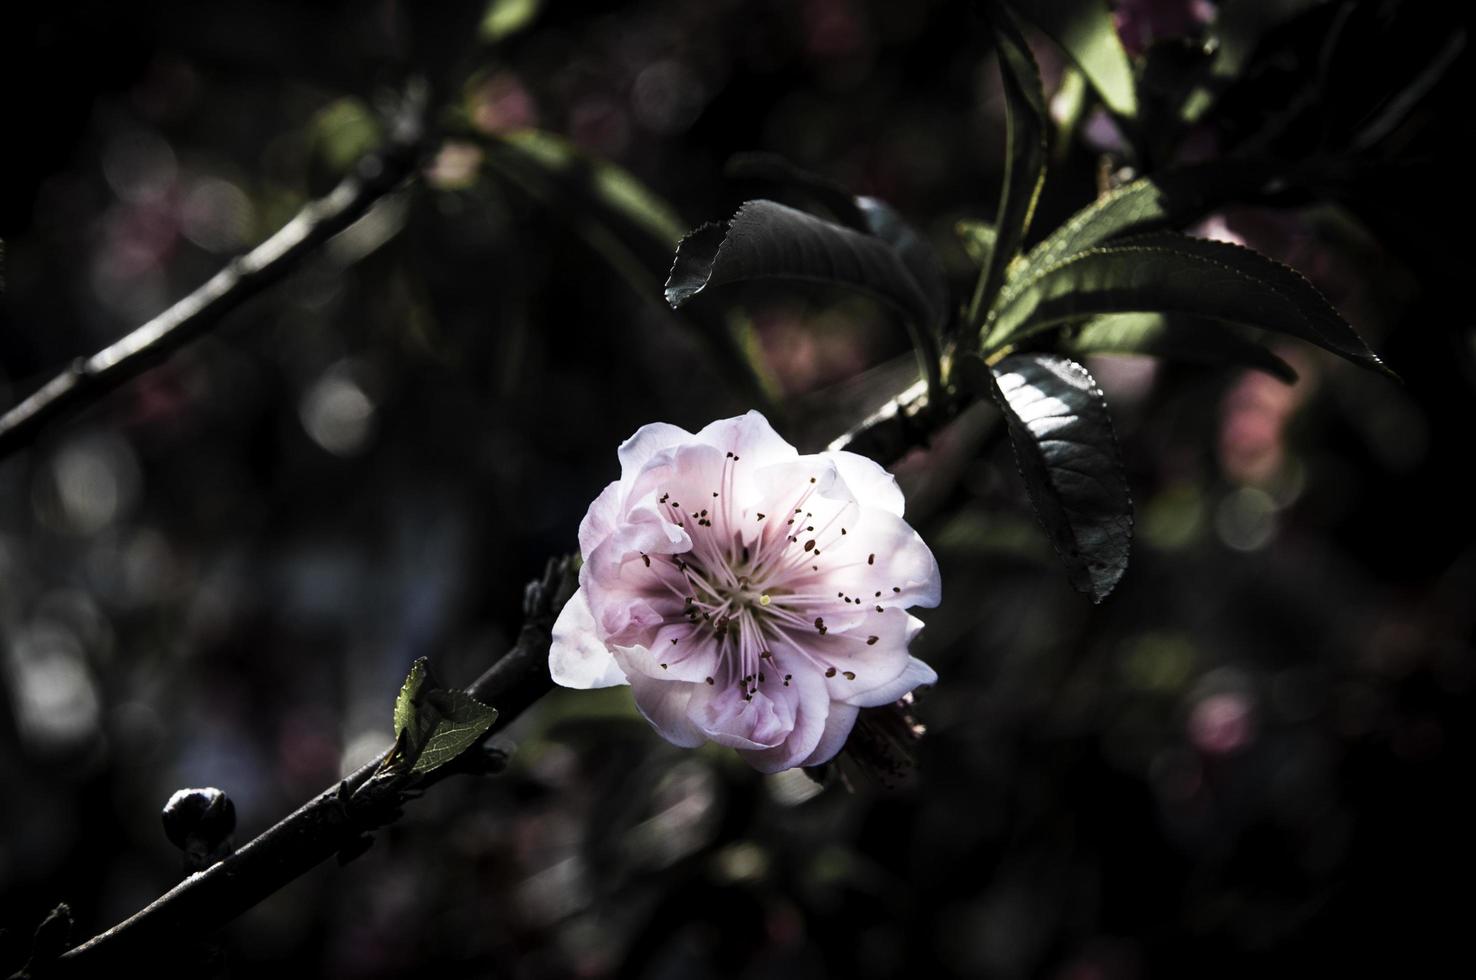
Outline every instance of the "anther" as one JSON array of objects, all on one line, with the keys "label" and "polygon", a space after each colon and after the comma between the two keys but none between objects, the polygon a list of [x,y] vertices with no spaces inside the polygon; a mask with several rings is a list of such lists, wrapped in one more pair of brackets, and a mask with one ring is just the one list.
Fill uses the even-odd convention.
[{"label": "anther", "polygon": [[868,562],[868,565],[874,565],[875,558],[875,554],[869,554],[867,562]]},{"label": "anther", "polygon": [[807,552],[812,551],[815,547],[816,543],[814,539],[809,539],[804,545],[804,550]]},{"label": "anther", "polygon": [[705,682],[710,686],[715,684],[714,680],[711,676],[705,677]]},{"label": "anther", "polygon": [[875,645],[878,641],[880,637],[873,635],[868,637],[867,641],[867,645]]},{"label": "anther", "polygon": [[847,680],[854,680],[856,675],[851,671],[848,670],[843,672],[842,676]]},{"label": "anther", "polygon": [[832,666],[827,669],[825,675],[827,678],[831,678],[835,676],[837,672],[836,668]]}]

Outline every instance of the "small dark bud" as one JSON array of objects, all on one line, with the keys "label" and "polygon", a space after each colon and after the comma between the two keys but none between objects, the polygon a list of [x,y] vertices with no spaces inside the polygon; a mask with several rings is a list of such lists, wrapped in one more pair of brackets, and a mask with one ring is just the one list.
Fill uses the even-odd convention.
[{"label": "small dark bud", "polygon": [[222,790],[212,787],[176,790],[164,807],[161,815],[165,834],[172,843],[184,852],[187,866],[192,870],[199,870],[220,859],[230,850],[230,839],[235,830],[236,818],[234,804]]}]

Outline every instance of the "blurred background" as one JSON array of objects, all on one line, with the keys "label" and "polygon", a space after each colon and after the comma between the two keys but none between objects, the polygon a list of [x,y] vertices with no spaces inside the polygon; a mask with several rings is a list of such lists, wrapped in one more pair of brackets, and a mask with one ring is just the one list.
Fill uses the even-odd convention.
[{"label": "blurred background", "polygon": [[[427,655],[446,683],[469,682],[516,638],[523,584],[575,543],[585,506],[616,472],[615,445],[658,418],[691,427],[756,406],[809,446],[832,437],[909,379],[905,331],[876,305],[819,290],[734,288],[672,315],[659,293],[677,236],[774,190],[724,176],[733,153],[766,149],[894,205],[933,242],[964,298],[974,271],[952,231],[959,218],[992,218],[1003,158],[1003,102],[985,25],[968,3],[869,0],[405,3],[155,2],[135,5],[59,2],[10,13],[4,34],[8,139],[0,191],[0,407],[159,312],[323,192],[383,138],[383,116],[415,78],[426,80],[448,136],[423,175],[210,335],[0,464],[0,967],[18,966],[45,911],[69,901],[82,939],[127,916],[180,879],[181,857],[161,833],[158,808],[179,786],[220,786],[235,800],[242,842],[388,746],[392,698],[412,659]],[[1101,607],[1073,592],[1037,526],[994,418],[974,412],[900,464],[912,518],[940,556],[945,594],[917,648],[942,679],[918,700],[917,770],[899,783],[848,765],[821,784],[799,771],[760,777],[723,749],[675,750],[634,714],[626,691],[552,693],[497,741],[516,751],[505,775],[439,784],[347,868],[328,862],[224,931],[203,975],[254,976],[271,963],[329,976],[886,976],[1110,978],[1424,972],[1467,947],[1476,811],[1462,789],[1476,758],[1476,552],[1468,477],[1476,345],[1466,294],[1468,173],[1455,167],[1470,81],[1456,5],[1345,0],[1260,3],[1122,0],[1114,23],[1142,70],[1143,126],[1115,125],[1046,37],[1031,33],[1057,125],[1037,236],[1132,172],[1254,147],[1283,159],[1336,161],[1321,185],[1207,216],[1196,233],[1246,242],[1308,274],[1405,381],[1395,384],[1304,346],[1278,348],[1302,376],[1293,387],[1256,372],[1123,358],[1094,360],[1129,468],[1138,525],[1130,571]],[[1209,108],[1174,115],[1193,89]]]}]

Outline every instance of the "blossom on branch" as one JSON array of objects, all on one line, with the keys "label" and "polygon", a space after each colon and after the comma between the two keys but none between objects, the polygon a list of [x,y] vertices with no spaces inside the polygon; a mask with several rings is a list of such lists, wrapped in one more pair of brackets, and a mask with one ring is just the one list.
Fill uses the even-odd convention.
[{"label": "blossom on branch", "polygon": [[755,411],[713,423],[694,434],[664,422],[645,425],[618,449],[623,474],[595,499],[580,527],[581,584],[555,623],[549,664],[554,681],[569,688],[594,688],[630,683],[639,710],[667,740],[688,748],[710,740],[736,749],[753,767],[766,772],[824,763],[842,748],[861,708],[886,704],[937,678],[932,669],[907,652],[923,624],[906,609],[937,606],[942,591],[937,563],[921,537],[903,520],[904,499],[893,477],[873,461],[845,451],[802,456]]}]

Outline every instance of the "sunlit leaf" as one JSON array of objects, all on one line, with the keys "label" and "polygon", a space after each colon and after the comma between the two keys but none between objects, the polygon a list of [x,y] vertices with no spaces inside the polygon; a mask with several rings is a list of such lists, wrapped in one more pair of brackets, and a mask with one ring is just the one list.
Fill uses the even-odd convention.
[{"label": "sunlit leaf", "polygon": [[1288,383],[1295,382],[1297,375],[1291,366],[1265,347],[1243,336],[1220,321],[1187,315],[1167,316],[1155,313],[1124,313],[1098,316],[1082,324],[1064,328],[1050,346],[1053,350],[1076,357],[1105,354],[1142,355],[1213,365],[1234,365],[1259,369]]},{"label": "sunlit leaf", "polygon": [[997,238],[994,227],[986,222],[966,219],[958,221],[955,225],[955,233],[969,258],[981,267],[986,264],[995,246]]},{"label": "sunlit leaf", "polygon": [[1028,353],[1009,356],[993,368],[995,396],[1005,416],[1017,461],[1038,518],[1067,570],[1072,585],[1098,603],[1112,591],[1127,568],[1133,523],[1131,499],[1104,399],[1089,371],[1075,361],[1054,354]]},{"label": "sunlit leaf", "polygon": [[1013,283],[985,326],[983,350],[992,351],[1042,330],[1103,314],[1156,312],[1197,316],[1290,335],[1307,341],[1366,367],[1388,370],[1316,288],[1295,271],[1242,246],[1169,234],[1139,236],[1109,247],[1088,249]]},{"label": "sunlit leaf", "polygon": [[425,657],[414,663],[397,697],[394,710],[396,749],[392,759],[398,770],[415,774],[428,773],[450,762],[480,741],[497,717],[497,712],[461,691],[443,689],[433,679]]},{"label": "sunlit leaf", "polygon": [[1080,211],[1034,247],[1023,262],[1028,270],[1038,269],[1094,245],[1132,234],[1181,226],[1230,201],[1243,200],[1257,196],[1275,185],[1274,167],[1264,161],[1226,160],[1189,167],[1135,180],[1107,194]]},{"label": "sunlit leaf", "polygon": [[1117,32],[1105,0],[1011,0],[1011,7],[1046,34],[1072,58],[1108,108],[1120,117],[1131,119],[1137,114],[1137,102],[1132,68]]},{"label": "sunlit leaf", "polygon": [[488,4],[479,25],[478,34],[482,40],[494,43],[516,34],[531,25],[543,5],[543,0],[492,0]]},{"label": "sunlit leaf", "polygon": [[317,113],[312,120],[312,135],[317,154],[332,173],[345,173],[360,159],[378,146],[383,138],[382,127],[379,120],[366,104],[355,98],[345,97],[332,102]]}]

